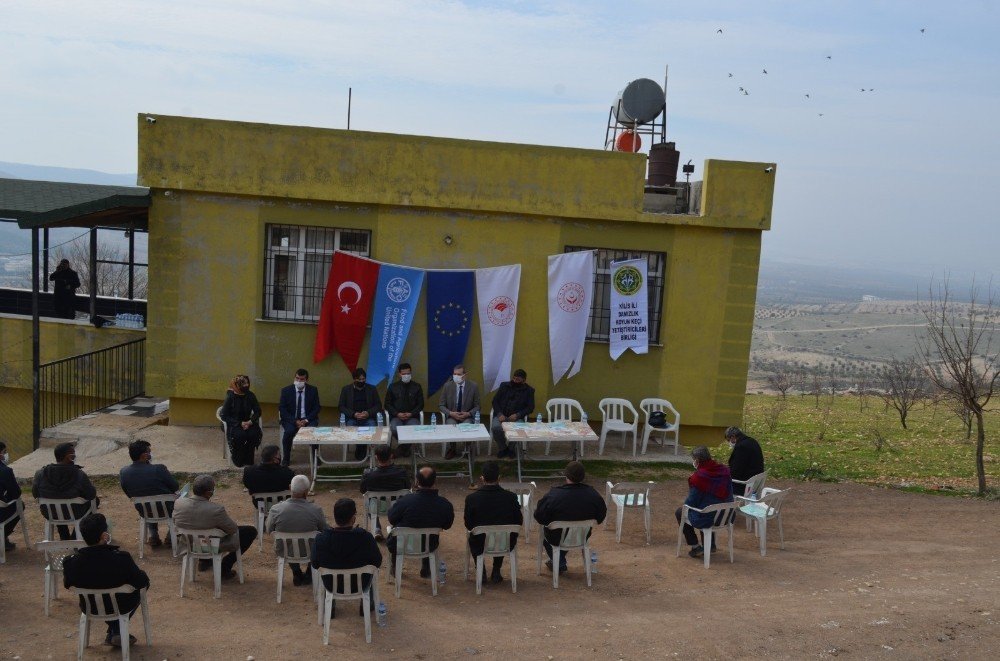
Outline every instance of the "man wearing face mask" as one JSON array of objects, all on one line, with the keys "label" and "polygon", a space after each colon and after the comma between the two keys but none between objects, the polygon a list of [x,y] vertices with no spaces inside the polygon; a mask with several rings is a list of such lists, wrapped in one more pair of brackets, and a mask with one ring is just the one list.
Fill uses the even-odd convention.
[{"label": "man wearing face mask", "polygon": [[[75,444],[67,442],[56,445],[53,451],[56,463],[50,464],[36,472],[32,486],[32,494],[34,498],[61,499],[83,498],[88,501],[92,501],[95,506],[99,506],[96,489],[81,467],[75,464]],[[82,517],[91,510],[92,502],[84,504],[75,504],[70,507],[74,517]],[[61,540],[70,540],[75,538],[74,531],[70,526],[58,525],[56,529]],[[47,518],[48,508],[42,508],[42,516]]]},{"label": "man wearing face mask", "polygon": [[[734,500],[730,473],[728,467],[713,460],[707,446],[697,446],[692,452],[692,461],[695,471],[688,479],[689,493],[683,504],[699,509],[709,506]],[[705,551],[694,528],[707,528],[713,525],[714,513],[703,514],[689,511],[688,518],[690,522],[683,525],[683,534],[690,547],[689,555],[694,558],[701,558]],[[679,525],[683,516],[684,507],[680,507],[674,512]],[[715,552],[715,539],[713,535],[713,546],[711,551]]]},{"label": "man wearing face mask", "polygon": [[513,374],[511,381],[502,383],[493,399],[493,418],[491,424],[491,430],[492,436],[498,447],[497,458],[515,457],[514,451],[508,447],[507,439],[502,427],[503,422],[526,421],[534,409],[534,388],[526,384],[526,372],[522,369],[518,369]]},{"label": "man wearing face mask", "polygon": [[[445,384],[441,391],[440,404],[440,411],[446,424],[456,424],[473,421],[476,413],[480,411],[480,398],[477,383],[467,380],[465,366],[460,364],[454,367],[452,380]],[[450,460],[457,456],[455,444],[451,442],[448,446],[445,458]]]},{"label": "man wearing face mask", "polygon": [[[133,463],[122,468],[119,475],[121,487],[129,498],[171,494],[177,494],[178,484],[165,465],[152,463],[151,445],[147,441],[139,439],[129,443],[128,451]],[[159,548],[163,544],[159,534],[158,523],[148,523],[148,542],[152,548]],[[173,504],[167,504],[167,515],[172,514]],[[143,511],[141,505],[135,505],[136,509],[141,515]]]},{"label": "man wearing face mask", "polygon": [[[300,428],[309,426],[316,427],[319,423],[320,404],[317,387],[308,384],[309,374],[306,369],[300,368],[294,374],[293,383],[281,389],[279,401],[279,421],[283,431],[282,438],[282,451],[281,466],[289,467],[294,438]],[[311,450],[315,451],[316,445]]]},{"label": "man wearing face mask", "polygon": [[13,551],[16,545],[10,541],[14,530],[20,519],[19,515],[15,517],[16,507],[15,501],[21,497],[21,490],[14,475],[13,470],[9,467],[10,457],[6,444],[0,440],[0,501],[10,503],[8,507],[0,508],[0,521],[5,521],[10,517],[14,517],[4,524],[5,542],[5,551]]},{"label": "man wearing face mask", "polygon": [[[347,426],[364,426],[375,425],[377,415],[382,409],[381,399],[375,387],[366,383],[366,371],[358,366],[352,373],[353,383],[344,387],[341,392],[338,407],[341,414],[345,416]],[[360,461],[364,459],[367,454],[367,446],[363,444],[358,444],[355,449],[355,459]]]},{"label": "man wearing face mask", "polygon": [[[387,390],[385,400],[385,407],[388,414],[393,439],[398,440],[397,429],[398,425],[420,425],[420,415],[424,406],[424,398],[422,388],[419,384],[412,381],[412,369],[410,363],[400,363],[398,370],[399,380],[390,384]],[[399,456],[408,457],[411,453],[411,447],[407,445],[398,446]]]},{"label": "man wearing face mask", "polygon": [[[764,472],[765,466],[761,447],[755,439],[744,434],[741,429],[735,426],[729,426],[725,432],[726,439],[731,449],[731,453],[728,462],[732,480],[745,481],[758,474]],[[734,490],[740,495],[744,495],[745,485],[734,485]]]}]

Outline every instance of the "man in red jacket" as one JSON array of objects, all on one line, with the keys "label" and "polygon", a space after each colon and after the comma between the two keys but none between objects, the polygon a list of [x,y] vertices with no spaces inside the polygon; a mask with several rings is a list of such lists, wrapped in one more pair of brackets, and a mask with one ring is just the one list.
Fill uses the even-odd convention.
[{"label": "man in red jacket", "polygon": [[[698,446],[691,452],[695,472],[688,478],[689,492],[684,504],[699,509],[715,504],[734,501],[731,477],[728,467],[713,460],[707,446]],[[688,554],[693,558],[703,557],[704,549],[694,528],[707,528],[713,526],[714,514],[702,514],[690,511],[688,518],[691,524],[684,523],[683,533],[688,544],[692,547]],[[681,521],[684,507],[680,507],[674,512],[679,525]],[[714,539],[711,551],[715,551]]]}]

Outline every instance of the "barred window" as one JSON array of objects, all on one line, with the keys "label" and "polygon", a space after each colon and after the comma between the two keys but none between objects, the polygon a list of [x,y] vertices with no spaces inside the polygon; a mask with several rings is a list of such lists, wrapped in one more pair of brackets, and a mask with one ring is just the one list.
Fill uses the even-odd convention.
[{"label": "barred window", "polygon": [[580,246],[565,246],[565,252],[574,252],[588,250],[596,250],[594,289],[594,296],[591,302],[590,323],[586,340],[598,342],[609,342],[610,330],[610,297],[611,285],[610,280],[611,262],[643,258],[647,259],[647,281],[649,324],[649,344],[659,344],[665,282],[665,271],[666,253],[635,250],[604,249]]},{"label": "barred window", "polygon": [[364,257],[370,256],[371,232],[364,230],[270,224],[266,228],[267,240],[265,256],[263,318],[299,321],[318,321],[334,250],[340,250]]}]

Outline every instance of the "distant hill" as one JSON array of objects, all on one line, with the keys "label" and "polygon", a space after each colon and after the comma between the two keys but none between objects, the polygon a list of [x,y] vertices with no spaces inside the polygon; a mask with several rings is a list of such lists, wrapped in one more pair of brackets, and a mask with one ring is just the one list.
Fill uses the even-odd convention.
[{"label": "distant hill", "polygon": [[0,177],[38,180],[46,181],[110,185],[125,185],[132,186],[136,185],[137,177],[136,173],[122,174],[113,174],[93,170],[33,165],[27,164],[0,161]]}]

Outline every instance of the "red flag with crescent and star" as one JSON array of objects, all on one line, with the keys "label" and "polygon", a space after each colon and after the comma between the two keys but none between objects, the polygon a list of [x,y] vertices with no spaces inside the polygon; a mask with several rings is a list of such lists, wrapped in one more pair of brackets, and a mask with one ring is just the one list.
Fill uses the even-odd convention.
[{"label": "red flag with crescent and star", "polygon": [[379,263],[344,252],[336,251],[334,255],[324,296],[314,347],[314,363],[320,362],[332,351],[339,353],[348,369],[353,372],[356,368],[372,308],[379,271]]}]

